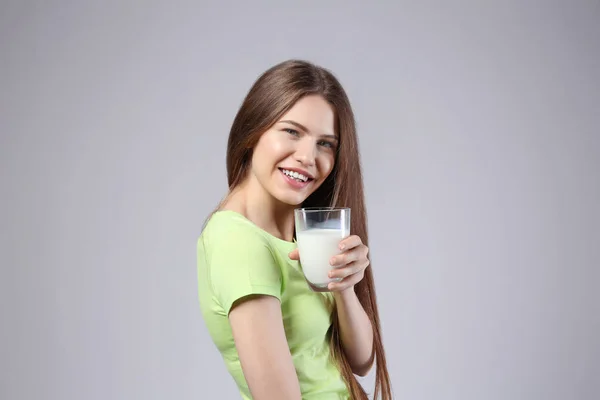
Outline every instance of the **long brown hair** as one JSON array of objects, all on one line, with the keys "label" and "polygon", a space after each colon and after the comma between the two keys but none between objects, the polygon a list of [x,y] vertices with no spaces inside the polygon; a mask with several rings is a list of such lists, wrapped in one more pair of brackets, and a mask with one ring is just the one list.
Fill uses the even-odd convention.
[{"label": "long brown hair", "polygon": [[[323,68],[302,60],[288,60],[272,67],[262,74],[253,85],[243,102],[233,122],[228,140],[226,164],[230,192],[244,181],[251,161],[252,151],[262,134],[268,129],[301,98],[308,95],[320,95],[332,105],[336,116],[336,128],[340,140],[333,170],[320,187],[304,201],[303,206],[327,206],[350,207],[352,211],[351,232],[361,238],[364,244],[368,245],[367,219],[366,215],[362,176],[354,116],[347,95],[339,82],[331,72]],[[374,346],[376,365],[375,400],[380,393],[383,400],[392,400],[391,387],[382,340],[372,269],[368,267],[363,278],[355,287],[356,295],[370,319],[374,332]],[[334,310],[333,323],[330,333],[332,357],[337,361],[344,379],[353,399],[360,400],[367,399],[367,395],[355,377],[342,347],[337,310]]]}]

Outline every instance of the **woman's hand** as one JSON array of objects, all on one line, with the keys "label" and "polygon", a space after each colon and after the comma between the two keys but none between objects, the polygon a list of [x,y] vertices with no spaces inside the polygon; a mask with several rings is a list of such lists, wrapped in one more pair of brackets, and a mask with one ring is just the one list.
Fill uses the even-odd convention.
[{"label": "woman's hand", "polygon": [[[329,273],[329,278],[343,278],[338,282],[332,282],[328,284],[328,289],[333,292],[343,292],[354,287],[359,282],[363,279],[365,270],[370,264],[368,257],[368,248],[357,235],[352,235],[340,241],[339,247],[342,252],[341,254],[334,256],[330,259],[330,264],[333,268]],[[299,260],[299,251],[296,249],[289,254],[290,259],[295,260]]]}]

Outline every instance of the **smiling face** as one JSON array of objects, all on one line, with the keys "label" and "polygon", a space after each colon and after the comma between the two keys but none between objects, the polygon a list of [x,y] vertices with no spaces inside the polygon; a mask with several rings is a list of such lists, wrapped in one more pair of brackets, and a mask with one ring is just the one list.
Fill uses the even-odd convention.
[{"label": "smiling face", "polygon": [[285,204],[295,206],[299,205],[323,183],[333,169],[338,139],[334,129],[335,114],[333,108],[322,96],[311,95],[302,98],[272,126],[261,136],[253,151],[251,166],[251,179],[272,197]]}]

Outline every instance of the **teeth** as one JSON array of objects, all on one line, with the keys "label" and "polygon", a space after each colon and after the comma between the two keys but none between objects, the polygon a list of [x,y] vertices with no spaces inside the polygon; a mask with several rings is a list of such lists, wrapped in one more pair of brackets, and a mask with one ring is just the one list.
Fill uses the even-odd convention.
[{"label": "teeth", "polygon": [[288,170],[282,169],[283,173],[295,179],[300,181],[305,182],[309,179],[305,176],[294,171],[290,171]]}]

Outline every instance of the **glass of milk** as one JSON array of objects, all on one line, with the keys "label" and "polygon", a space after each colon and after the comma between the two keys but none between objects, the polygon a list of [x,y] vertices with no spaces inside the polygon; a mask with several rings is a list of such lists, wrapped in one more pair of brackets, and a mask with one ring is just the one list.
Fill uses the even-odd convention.
[{"label": "glass of milk", "polygon": [[340,241],[350,235],[350,208],[342,208],[331,207],[327,208],[303,208],[295,209],[295,229],[297,242],[302,270],[306,279],[313,290],[321,292],[329,291],[327,287],[329,283],[339,281],[339,277],[335,279],[328,278],[328,273],[334,268],[330,264],[331,257],[341,253],[339,246]]}]

